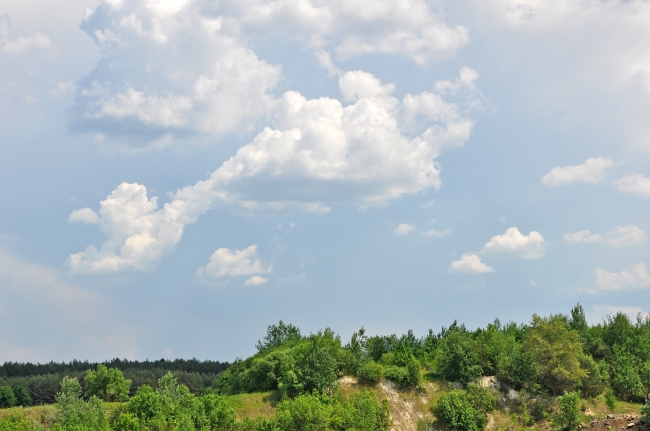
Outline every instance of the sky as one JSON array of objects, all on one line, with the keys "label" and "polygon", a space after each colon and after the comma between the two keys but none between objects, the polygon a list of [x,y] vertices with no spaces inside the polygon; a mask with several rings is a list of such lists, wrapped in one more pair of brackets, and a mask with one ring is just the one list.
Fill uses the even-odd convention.
[{"label": "sky", "polygon": [[228,361],[251,355],[267,326],[280,320],[299,326],[305,335],[330,326],[345,341],[362,326],[371,334],[437,331],[457,320],[474,329],[494,320],[528,322],[533,314],[567,313],[579,301],[592,325],[618,310],[634,316],[650,312],[650,201],[650,2],[642,0],[219,0],[3,0],[0,11],[0,361],[23,361],[188,358]]}]

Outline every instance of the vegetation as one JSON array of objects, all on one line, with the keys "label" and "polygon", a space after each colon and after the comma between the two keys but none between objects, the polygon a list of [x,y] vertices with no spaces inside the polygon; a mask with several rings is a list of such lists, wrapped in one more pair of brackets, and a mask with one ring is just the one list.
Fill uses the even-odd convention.
[{"label": "vegetation", "polygon": [[[533,316],[529,324],[501,323],[498,319],[484,328],[470,330],[457,323],[419,338],[410,331],[402,335],[368,335],[363,327],[345,343],[329,328],[304,336],[296,326],[282,322],[268,327],[265,337],[257,342],[257,353],[248,358],[235,360],[232,364],[208,361],[120,361],[98,364],[77,361],[42,365],[5,363],[0,370],[0,409],[0,430],[117,431],[227,430],[232,431],[327,430],[387,430],[391,423],[388,390],[412,395],[412,403],[422,403],[428,424],[435,420],[441,429],[483,431],[491,414],[509,416],[519,426],[533,426],[551,419],[556,429],[576,430],[588,402],[608,406],[611,411],[642,411],[650,414],[650,402],[644,396],[650,392],[650,318],[638,316],[635,322],[623,313],[605,317],[602,323],[589,326],[579,303],[568,315]],[[358,377],[359,387],[344,390],[338,383],[343,376]],[[49,405],[32,414],[26,407],[33,403]],[[489,375],[492,388],[483,387],[480,379]],[[435,381],[436,391],[428,392]]]}]

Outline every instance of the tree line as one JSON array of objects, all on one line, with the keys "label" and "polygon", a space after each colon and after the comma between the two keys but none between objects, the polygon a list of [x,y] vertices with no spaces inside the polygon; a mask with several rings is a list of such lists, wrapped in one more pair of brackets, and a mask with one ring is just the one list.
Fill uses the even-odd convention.
[{"label": "tree line", "polygon": [[[189,360],[179,359],[171,360],[165,359],[140,361],[115,358],[109,361],[103,361],[101,365],[123,371],[138,370],[154,370],[179,371],[191,373],[217,374],[228,368],[229,363],[209,360],[201,361],[195,358]],[[66,374],[78,372],[84,372],[89,369],[95,369],[100,363],[76,360],[68,362],[50,362],[45,364],[35,363],[6,362],[0,366],[0,377],[10,378],[15,377],[25,377],[52,374]]]},{"label": "tree line", "polygon": [[[558,430],[575,430],[578,425],[578,404],[581,398],[591,398],[603,395],[611,409],[620,400],[645,403],[643,414],[650,414],[650,403],[646,397],[650,391],[650,316],[638,315],[635,321],[622,312],[607,316],[597,325],[588,325],[582,305],[578,304],[567,314],[535,315],[525,324],[501,323],[498,319],[484,327],[470,330],[456,322],[436,333],[431,330],[421,338],[410,331],[401,335],[368,335],[362,327],[346,343],[329,328],[304,336],[298,327],[282,322],[268,326],[266,335],[257,343],[257,353],[247,359],[238,359],[206,385],[194,391],[180,380],[183,372],[167,373],[144,383],[128,376],[151,370],[121,370],[100,364],[79,375],[67,375],[60,380],[52,419],[35,425],[20,409],[0,421],[0,431],[48,429],[60,431],[111,430],[115,431],[194,430],[209,431],[229,430],[272,431],[329,430],[386,431],[390,426],[388,405],[368,389],[345,396],[338,390],[337,381],[341,376],[354,376],[369,389],[386,378],[405,390],[421,390],[424,376],[452,382],[457,389],[447,390],[431,408],[443,427],[456,431],[485,429],[488,413],[497,408],[496,393],[478,383],[483,376],[494,376],[506,386],[535,396],[520,400],[519,415],[522,424],[529,425],[551,419]],[[237,420],[228,395],[273,391],[279,400],[274,416]],[[5,386],[0,392],[11,398],[18,386]],[[104,402],[120,402],[108,414]]]}]

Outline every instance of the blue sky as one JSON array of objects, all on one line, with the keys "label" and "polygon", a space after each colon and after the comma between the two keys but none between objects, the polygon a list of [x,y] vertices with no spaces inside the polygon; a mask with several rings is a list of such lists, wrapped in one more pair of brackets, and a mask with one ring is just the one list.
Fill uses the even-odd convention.
[{"label": "blue sky", "polygon": [[225,360],[249,356],[268,325],[282,319],[311,332],[329,326],[346,338],[363,325],[372,333],[438,330],[457,319],[474,328],[494,320],[526,322],[533,313],[565,312],[581,301],[592,324],[618,309],[633,315],[650,311],[648,248],[650,180],[650,4],[644,1],[485,0],[447,1],[334,1],[72,0],[59,3],[6,0],[0,12],[0,361],[178,357]]}]

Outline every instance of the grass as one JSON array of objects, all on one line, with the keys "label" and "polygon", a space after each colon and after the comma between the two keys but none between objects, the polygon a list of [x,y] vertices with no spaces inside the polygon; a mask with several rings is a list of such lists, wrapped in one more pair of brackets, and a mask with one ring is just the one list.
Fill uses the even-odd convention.
[{"label": "grass", "polygon": [[272,417],[275,413],[275,408],[280,399],[280,394],[276,391],[233,395],[227,397],[236,412],[238,420],[246,417],[251,418],[258,416]]}]

